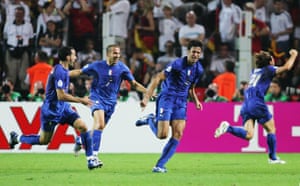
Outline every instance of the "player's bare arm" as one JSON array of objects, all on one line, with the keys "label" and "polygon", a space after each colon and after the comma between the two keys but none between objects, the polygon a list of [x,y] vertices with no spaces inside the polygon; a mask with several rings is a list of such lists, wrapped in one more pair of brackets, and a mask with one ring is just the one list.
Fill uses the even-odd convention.
[{"label": "player's bare arm", "polygon": [[81,75],[82,74],[82,70],[80,69],[77,69],[69,71],[69,75],[72,79],[72,77],[77,77]]},{"label": "player's bare arm", "polygon": [[189,93],[190,97],[193,101],[195,103],[196,107],[198,110],[202,110],[203,108],[203,107],[197,96],[195,91],[195,87],[193,85],[193,87],[189,89]]},{"label": "player's bare arm", "polygon": [[151,81],[148,87],[148,89],[146,93],[144,94],[143,99],[140,104],[142,108],[143,107],[147,107],[146,106],[149,100],[153,95],[154,91],[156,88],[160,83],[162,81],[166,78],[164,73],[163,71],[159,73],[154,76]]},{"label": "player's bare arm", "polygon": [[134,80],[132,82],[131,80],[131,85],[138,91],[144,93],[146,93],[147,89],[141,84]]},{"label": "player's bare arm", "polygon": [[85,104],[83,105],[92,105],[92,101],[86,97],[85,98],[75,97],[70,94],[66,93],[65,93],[63,89],[56,89],[56,93],[57,93],[58,100],[72,102]]},{"label": "player's bare arm", "polygon": [[298,54],[297,50],[293,49],[292,48],[289,52],[290,56],[289,58],[283,66],[277,68],[276,71],[277,74],[287,70],[289,70],[293,67],[294,63],[296,60]]}]

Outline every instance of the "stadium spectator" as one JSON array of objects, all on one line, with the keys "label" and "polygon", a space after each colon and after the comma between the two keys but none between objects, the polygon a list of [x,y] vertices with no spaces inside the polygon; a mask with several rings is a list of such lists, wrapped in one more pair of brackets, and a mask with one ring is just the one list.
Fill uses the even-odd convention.
[{"label": "stadium spectator", "polygon": [[43,10],[38,16],[37,18],[36,29],[35,28],[37,35],[38,33],[38,38],[46,32],[48,27],[47,26],[47,25],[50,20],[54,22],[58,28],[58,30],[62,30],[61,29],[59,25],[61,25],[60,23],[62,22],[65,17],[65,16],[61,9],[56,8],[55,1],[49,1],[45,3],[44,2]]},{"label": "stadium spectator", "polygon": [[178,35],[179,40],[181,47],[181,56],[186,56],[187,54],[187,47],[189,43],[189,41],[194,40],[200,41],[203,42],[205,37],[205,28],[201,25],[196,23],[197,18],[195,13],[194,11],[190,11],[186,13],[186,24],[180,27]]},{"label": "stadium spectator", "polygon": [[269,23],[269,16],[266,5],[266,0],[254,0],[255,9],[255,13],[254,14],[255,18],[260,20],[261,21],[265,23]]},{"label": "stadium spectator", "polygon": [[166,53],[164,55],[160,56],[157,58],[157,62],[155,67],[155,71],[158,72],[166,68],[166,66],[176,59],[177,58],[178,58],[175,54],[175,43],[169,40],[167,41],[166,41],[164,45]]},{"label": "stadium spectator", "polygon": [[130,24],[131,22],[130,29],[133,46],[130,46],[136,48],[140,48],[144,51],[142,52],[148,53],[152,55],[155,49],[156,44],[155,33],[155,23],[153,15],[153,2],[146,0],[138,0],[137,3],[137,8],[136,10],[131,17]]},{"label": "stadium spectator", "polygon": [[122,55],[123,60],[127,59],[126,50],[126,43],[128,35],[128,30],[127,25],[129,17],[130,9],[130,4],[128,0],[110,0],[106,6],[106,10],[111,13],[110,20],[110,27],[109,32],[110,30],[110,36],[114,36],[115,38],[116,43],[121,47]]},{"label": "stadium spectator", "polygon": [[284,1],[282,0],[273,0],[273,4],[274,10],[271,14],[270,18],[271,36],[271,41],[275,46],[272,47],[272,51],[275,58],[284,58],[289,55],[288,54],[288,50],[290,47],[290,35],[293,31],[293,23],[291,17],[291,16],[284,8]]},{"label": "stadium spectator", "polygon": [[57,27],[57,23],[51,20],[50,19],[47,23],[47,27],[46,32],[40,35],[38,43],[39,48],[47,54],[49,58],[49,63],[52,65],[54,65],[58,63],[58,50],[62,45],[63,36],[62,35],[58,30]]},{"label": "stadium spectator", "polygon": [[230,52],[235,50],[235,39],[237,36],[237,28],[240,23],[241,17],[241,8],[237,5],[232,2],[232,0],[222,0],[222,2],[221,9],[217,15],[218,25],[218,30],[220,34],[221,42],[225,42],[229,44],[230,48]]},{"label": "stadium spectator", "polygon": [[5,11],[6,19],[5,19],[7,24],[9,24],[13,23],[16,18],[15,11],[16,8],[19,7],[23,7],[24,11],[24,21],[30,23],[31,21],[30,13],[30,9],[28,5],[21,0],[4,0]]},{"label": "stadium spectator", "polygon": [[101,56],[100,53],[95,50],[95,44],[93,40],[89,38],[86,38],[84,42],[84,46],[83,50],[82,50],[78,52],[78,57],[76,65],[75,63],[75,68],[77,69],[81,68],[86,65],[98,60],[100,60]]},{"label": "stadium spectator", "polygon": [[42,82],[40,81],[36,81],[38,82],[35,82],[33,86],[34,86],[34,90],[33,92],[28,94],[27,99],[29,101],[40,102],[44,101],[46,95],[45,94],[45,87],[44,87]]},{"label": "stadium spectator", "polygon": [[222,121],[218,127],[215,132],[215,139],[226,133],[229,133],[242,139],[247,140],[251,140],[254,135],[254,128],[256,120],[265,129],[267,133],[268,155],[268,162],[271,164],[284,164],[286,161],[281,160],[277,157],[276,150],[276,146],[277,142],[276,137],[276,132],[274,120],[264,100],[264,96],[266,92],[268,87],[275,75],[291,69],[292,68],[298,53],[295,49],[290,49],[290,57],[286,63],[282,66],[278,67],[274,67],[275,62],[273,57],[269,53],[262,51],[256,55],[256,69],[254,69],[250,77],[249,83],[249,87],[245,90],[245,99],[242,106],[241,110],[241,114],[243,121],[243,127],[232,126],[226,121]]},{"label": "stadium spectator", "polygon": [[[98,154],[100,149],[101,139],[103,131],[108,123],[115,109],[116,103],[117,103],[120,86],[123,80],[129,81],[134,88],[138,91],[142,92],[146,92],[146,88],[136,81],[133,76],[128,67],[123,62],[119,60],[121,54],[120,47],[114,44],[108,46],[106,50],[106,60],[98,61],[91,64],[81,69],[76,69],[70,72],[70,77],[77,77],[81,74],[85,74],[92,78],[92,85],[90,95],[90,99],[95,103],[91,107],[91,113],[94,119],[94,124],[92,129],[93,139],[93,149],[94,157],[98,159]],[[74,149],[76,155],[81,148],[80,137],[76,141]],[[98,160],[101,166],[103,164],[101,160]]]},{"label": "stadium spectator", "polygon": [[282,89],[280,83],[280,81],[275,78],[271,81],[267,94],[264,96],[264,100],[267,102],[285,102],[289,101],[289,97],[287,95]]},{"label": "stadium spectator", "polygon": [[246,81],[241,81],[238,89],[236,89],[235,94],[233,96],[232,101],[236,102],[240,102],[244,101],[244,93],[245,91],[248,87],[248,82]]},{"label": "stadium spectator", "polygon": [[173,16],[173,10],[171,5],[170,4],[167,4],[163,5],[163,11],[164,15],[158,22],[158,28],[160,35],[159,33],[158,40],[158,44],[159,52],[161,53],[165,53],[166,51],[165,45],[167,41],[170,41],[175,42],[176,38],[175,37],[176,34],[178,34],[179,29],[182,25],[182,24],[178,19]]},{"label": "stadium spectator", "polygon": [[231,61],[235,62],[236,61],[234,57],[232,56],[230,52],[230,48],[228,44],[226,43],[220,43],[220,44],[217,48],[217,52],[213,53],[210,64],[209,70],[212,72],[213,76],[216,76],[220,74],[225,72],[225,62],[227,61]]},{"label": "stadium spectator", "polygon": [[63,9],[64,14],[68,16],[70,24],[69,27],[69,43],[70,45],[75,47],[75,49],[79,51],[83,49],[83,45],[82,44],[86,38],[96,39],[95,30],[95,15],[93,6],[85,0],[68,0]]},{"label": "stadium spectator", "polygon": [[147,116],[136,121],[136,126],[149,125],[154,135],[160,139],[166,139],[169,134],[169,128],[171,125],[172,131],[172,135],[165,146],[160,157],[152,171],[158,173],[166,173],[167,171],[165,165],[174,154],[181,138],[186,124],[186,119],[187,99],[189,95],[195,103],[197,109],[201,110],[202,106],[195,93],[195,86],[203,72],[203,68],[199,60],[202,52],[203,46],[201,42],[192,40],[187,47],[188,51],[188,55],[184,57],[176,59],[170,66],[157,74],[152,80],[147,91],[144,95],[141,105],[142,108],[146,106],[149,100],[153,95],[154,91],[161,82],[163,84],[162,89],[156,101],[156,114],[150,114]]},{"label": "stadium spectator", "polygon": [[219,95],[218,90],[219,88],[217,84],[215,83],[211,83],[205,91],[205,97],[204,102],[227,102],[229,101],[226,97]]},{"label": "stadium spectator", "polygon": [[52,69],[52,66],[48,64],[48,58],[46,53],[42,51],[37,51],[34,58],[35,64],[27,69],[27,74],[25,79],[25,83],[29,85],[29,93],[34,96],[37,90],[36,87],[36,83],[39,82],[42,84],[38,86],[44,88],[47,86],[47,82],[48,76],[50,73]]},{"label": "stadium spectator", "polygon": [[143,52],[144,51],[140,48],[136,48],[129,61],[130,65],[130,69],[134,76],[137,81],[142,83],[145,87],[146,86],[149,84],[151,78],[155,71],[155,65],[153,57],[151,54]]},{"label": "stadium spectator", "polygon": [[15,86],[16,90],[25,91],[29,88],[24,82],[26,75],[26,71],[30,64],[30,60],[29,51],[32,45],[33,27],[31,23],[24,20],[25,12],[24,7],[20,6],[15,9],[15,18],[14,22],[7,22],[4,28],[3,33],[6,39],[7,48],[6,53],[5,62],[7,69],[7,78],[11,80]]},{"label": "stadium spectator", "polygon": [[40,134],[29,134],[31,135],[24,134],[20,136],[14,131],[10,132],[10,142],[9,140],[10,148],[13,149],[17,143],[24,143],[32,145],[45,145],[49,143],[53,135],[54,130],[57,124],[67,124],[72,126],[79,131],[86,151],[87,165],[90,170],[101,166],[93,156],[92,141],[91,134],[87,130],[87,126],[83,120],[80,117],[77,112],[72,109],[70,104],[66,101],[72,102],[81,103],[85,105],[91,105],[91,100],[84,98],[74,97],[66,92],[68,88],[69,80],[68,69],[71,64],[75,62],[76,58],[76,52],[73,48],[69,47],[64,47],[59,50],[60,63],[56,65],[53,72],[49,77],[47,88],[47,94],[44,102],[41,108],[41,130]]},{"label": "stadium spectator", "polygon": [[22,100],[22,96],[21,96],[20,92],[14,91],[14,85],[12,81],[10,80],[5,80],[3,83],[2,87],[1,88],[1,101],[6,101],[13,102],[20,101]]},{"label": "stadium spectator", "polygon": [[[269,36],[270,32],[270,30],[266,23],[256,18],[254,14],[255,12],[255,7],[254,3],[250,2],[249,2],[244,5],[244,10],[246,11],[250,11],[252,15],[252,46],[252,55],[264,49],[264,48],[261,47],[268,45],[262,42],[266,40],[262,40],[263,37]],[[244,21],[243,23],[243,29],[244,27]]]},{"label": "stadium spectator", "polygon": [[218,88],[218,95],[224,97],[229,101],[231,101],[233,97],[234,93],[236,89],[236,80],[237,78],[235,72],[234,73],[235,63],[232,61],[225,61],[225,72],[218,75],[213,79],[213,84],[214,82],[217,86]]},{"label": "stadium spectator", "polygon": [[154,18],[159,20],[164,17],[164,10],[163,10],[166,5],[171,7],[171,9],[175,9],[179,6],[183,4],[183,1],[181,0],[160,0],[158,1],[154,1],[154,6],[153,10]]}]

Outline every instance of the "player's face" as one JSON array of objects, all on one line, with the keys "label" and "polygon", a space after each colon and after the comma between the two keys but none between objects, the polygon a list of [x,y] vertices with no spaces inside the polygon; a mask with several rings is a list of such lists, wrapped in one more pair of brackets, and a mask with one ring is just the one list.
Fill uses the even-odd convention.
[{"label": "player's face", "polygon": [[273,60],[270,61],[270,65],[275,65],[275,61],[273,57],[270,58]]},{"label": "player's face", "polygon": [[202,51],[200,47],[192,47],[188,52],[187,59],[188,57],[188,64],[192,65],[192,64],[196,63],[199,59],[201,55]]},{"label": "player's face", "polygon": [[75,63],[77,59],[76,52],[73,48],[71,51],[70,60],[70,65],[73,66],[74,66],[74,62]]},{"label": "player's face", "polygon": [[111,64],[116,64],[120,58],[120,48],[118,47],[113,47],[109,52],[107,55],[107,56],[109,63],[109,64],[113,65]]}]

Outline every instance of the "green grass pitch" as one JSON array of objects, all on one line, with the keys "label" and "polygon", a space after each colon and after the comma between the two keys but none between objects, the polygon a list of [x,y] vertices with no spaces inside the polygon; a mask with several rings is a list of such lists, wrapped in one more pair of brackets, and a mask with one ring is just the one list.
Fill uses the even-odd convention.
[{"label": "green grass pitch", "polygon": [[0,153],[0,186],[7,186],[11,185],[16,186],[26,185],[31,186],[53,186],[60,185],[64,186],[69,185],[91,186],[95,185],[122,186],[177,186],[195,185],[200,186],[300,186],[300,154],[278,154],[281,158],[287,161],[287,164],[281,165],[268,165],[265,153],[226,154],[202,153],[176,153],[167,165],[168,172],[165,174],[152,173],[151,170],[160,154],[125,154],[105,153],[100,155],[100,159],[104,162],[104,167],[90,171],[87,169],[85,157],[82,153],[79,157],[74,157],[73,154],[59,153],[42,154],[36,153]]}]

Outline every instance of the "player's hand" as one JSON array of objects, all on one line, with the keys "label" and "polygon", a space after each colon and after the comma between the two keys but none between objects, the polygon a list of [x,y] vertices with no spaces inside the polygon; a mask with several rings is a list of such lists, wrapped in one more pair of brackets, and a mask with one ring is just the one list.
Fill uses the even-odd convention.
[{"label": "player's hand", "polygon": [[81,103],[85,105],[90,107],[90,105],[91,107],[93,103],[92,100],[91,101],[88,97],[84,97],[82,98],[81,99]]},{"label": "player's hand", "polygon": [[149,101],[149,96],[145,94],[141,102],[140,101],[140,105],[142,109],[142,111],[143,111],[147,105]]},{"label": "player's hand", "polygon": [[296,56],[298,55],[298,51],[295,49],[291,49],[289,52],[289,53],[292,57],[293,55]]},{"label": "player's hand", "polygon": [[203,106],[202,106],[201,102],[197,102],[196,105],[197,110],[201,110],[202,111],[203,110]]}]

